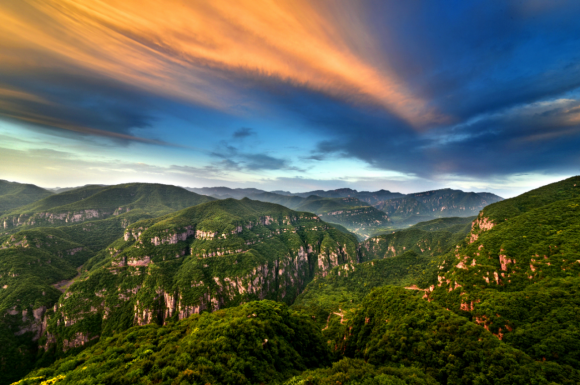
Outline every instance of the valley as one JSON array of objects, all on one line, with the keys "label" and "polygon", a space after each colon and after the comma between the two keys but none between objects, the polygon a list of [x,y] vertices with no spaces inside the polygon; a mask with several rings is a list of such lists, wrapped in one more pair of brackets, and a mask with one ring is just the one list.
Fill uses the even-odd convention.
[{"label": "valley", "polygon": [[44,196],[3,213],[4,231],[0,238],[0,363],[0,384],[132,383],[230,383],[328,384],[345,381],[351,383],[472,384],[483,378],[492,383],[572,384],[580,380],[580,328],[578,292],[580,288],[580,214],[580,177],[575,177],[503,201],[481,194],[443,190],[400,197],[389,192],[359,193],[354,190],[322,192],[305,196],[260,191],[212,190],[213,197],[173,186],[140,184],[109,186],[86,186]]}]

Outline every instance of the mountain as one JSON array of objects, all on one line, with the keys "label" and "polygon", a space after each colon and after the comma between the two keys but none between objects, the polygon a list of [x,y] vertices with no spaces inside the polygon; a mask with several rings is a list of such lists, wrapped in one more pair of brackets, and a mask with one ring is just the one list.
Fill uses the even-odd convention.
[{"label": "mountain", "polygon": [[332,340],[342,337],[344,320],[351,319],[365,297],[374,288],[389,285],[395,285],[405,287],[430,286],[438,273],[437,257],[447,252],[469,234],[471,222],[475,217],[469,218],[442,218],[418,224],[410,228],[370,238],[360,244],[360,260],[365,262],[357,264],[345,264],[331,270],[325,277],[309,284],[292,306],[295,310],[301,309],[309,313],[315,314],[324,335]]},{"label": "mountain", "polygon": [[[309,208],[301,207],[302,201],[299,199],[307,199],[311,196],[336,199],[347,198],[356,199],[366,206],[371,206],[386,213],[390,220],[388,224],[375,222],[373,220],[385,221],[375,213],[364,213],[376,218],[369,220],[353,221],[353,226],[349,225],[350,219],[333,222],[343,225],[364,239],[375,232],[407,227],[416,223],[442,217],[467,217],[477,215],[484,206],[504,199],[494,194],[484,193],[464,192],[460,190],[445,189],[428,191],[410,194],[404,194],[382,190],[374,192],[360,191],[348,188],[332,190],[318,190],[301,193],[292,193],[285,191],[278,191],[268,192],[256,189],[232,189],[225,187],[215,187],[213,188],[188,189],[200,194],[207,195],[220,199],[229,198],[241,199],[247,197],[251,199],[280,204],[293,209],[297,209],[319,213]],[[368,227],[373,223],[374,228],[369,230]]]},{"label": "mountain", "polygon": [[2,180],[0,180],[0,217],[5,213],[15,209],[18,207],[32,203],[52,195],[52,192],[31,184],[24,184]]},{"label": "mountain", "polygon": [[459,216],[463,217],[477,215],[481,209],[488,205],[502,200],[503,198],[493,194],[485,193],[464,192],[460,190],[443,189],[411,194],[409,194],[404,197],[388,200],[380,203],[374,206],[387,213],[392,220],[400,227],[411,225],[420,222],[435,218]]},{"label": "mountain", "polygon": [[402,254],[407,251],[412,250],[421,255],[426,255],[433,256],[442,254],[446,252],[468,235],[471,229],[471,223],[476,217],[453,217],[449,218],[441,218],[425,222],[421,222],[409,228],[384,234],[370,238],[361,244],[361,250],[364,260],[376,259],[392,257]]},{"label": "mountain", "polygon": [[438,284],[430,289],[429,297],[456,312],[472,319],[483,326],[503,341],[525,352],[537,360],[550,361],[576,369],[580,368],[580,349],[577,341],[580,336],[580,303],[578,295],[580,291],[580,249],[577,242],[580,231],[580,177],[574,177],[529,192],[520,196],[490,205],[483,210],[474,222],[470,236],[455,247],[454,251],[445,255],[445,263],[437,278]]},{"label": "mountain", "polygon": [[0,344],[3,348],[0,352],[0,383],[9,383],[33,367],[38,347],[38,340],[47,329],[43,321],[44,312],[58,301],[63,287],[78,274],[76,269],[94,255],[93,251],[82,244],[75,242],[65,233],[57,228],[41,228],[22,231],[11,236],[0,245],[0,313]]},{"label": "mountain", "polygon": [[361,239],[365,239],[375,232],[383,230],[391,225],[388,215],[367,204],[362,202],[356,198],[322,198],[315,196],[310,196],[303,201],[296,209],[302,211],[306,211],[315,213],[322,219],[330,223],[338,224],[343,226],[355,234]]},{"label": "mountain", "polygon": [[0,220],[5,230],[12,230],[16,228],[39,226],[50,226],[101,219],[140,209],[145,210],[153,216],[161,215],[190,206],[214,200],[213,198],[196,194],[179,187],[157,184],[135,183],[111,186],[91,185],[57,194],[52,195],[31,204],[17,208],[0,216]]},{"label": "mountain", "polygon": [[35,371],[28,376],[25,384],[65,384],[94,383],[123,384],[144,382],[174,384],[277,384],[307,369],[329,364],[329,356],[325,343],[311,318],[288,310],[287,305],[272,301],[258,301],[211,313],[197,314],[181,321],[163,326],[155,324],[132,328],[116,334],[113,338],[104,338],[80,354],[66,357],[49,367]]},{"label": "mountain", "polygon": [[[366,239],[369,235],[392,227],[388,216],[384,213],[355,198],[322,198],[318,196],[312,195],[305,198],[293,195],[283,195],[267,192],[263,192],[258,194],[251,194],[251,199],[271,203],[279,204],[294,210],[310,212],[316,214],[327,222],[342,226],[359,237],[359,239]],[[216,191],[224,192],[223,187]],[[226,195],[236,195],[234,194],[223,194]],[[250,189],[243,189],[246,191]]]},{"label": "mountain", "polygon": [[269,193],[263,193],[254,196],[254,199],[279,204],[300,211],[312,212],[327,222],[334,224],[343,226],[349,231],[357,235],[360,240],[366,239],[372,234],[379,231],[383,231],[392,227],[389,217],[384,213],[365,203],[356,198],[322,198],[318,196],[312,195],[306,198],[302,198],[297,196],[286,196]]},{"label": "mountain", "polygon": [[218,199],[223,199],[232,198],[236,199],[251,198],[257,194],[265,193],[268,191],[252,188],[239,188],[233,189],[225,187],[204,187],[202,188],[186,188],[187,190],[203,195],[211,196]]},{"label": "mountain", "polygon": [[[1,285],[7,285],[1,328],[0,382],[15,381],[35,367],[20,384],[63,383],[131,383],[136,382],[185,383],[374,384],[574,384],[580,382],[580,252],[580,177],[575,177],[484,207],[475,218],[441,217],[370,238],[359,244],[355,237],[333,227],[320,216],[261,201],[222,199],[125,224],[123,235],[101,250],[80,243],[84,226],[115,220],[117,216],[65,226],[26,228],[0,238]],[[290,200],[311,211],[366,208],[358,198],[297,197],[263,192],[264,199]],[[428,209],[449,202],[436,193],[414,200]],[[27,277],[20,290],[9,292],[20,277]]]},{"label": "mountain", "polygon": [[[172,186],[136,184],[113,186],[89,186],[54,195],[14,210],[3,220],[17,226],[8,226],[0,237],[0,315],[0,345],[5,348],[0,352],[0,362],[4,363],[0,371],[6,373],[6,364],[11,368],[13,376],[25,371],[34,364],[39,339],[46,331],[44,313],[56,303],[64,290],[73,280],[91,265],[88,261],[97,255],[101,255],[106,246],[123,236],[126,227],[132,223],[161,214],[166,214],[195,204],[215,200]],[[16,216],[20,219],[25,218],[21,223],[12,219]],[[0,374],[0,383],[6,383],[3,378]]]},{"label": "mountain", "polygon": [[502,384],[546,383],[578,380],[578,374],[568,377],[564,368],[554,366],[538,361],[496,338],[483,327],[465,318],[446,309],[439,304],[427,302],[411,290],[398,287],[386,286],[374,290],[366,296],[359,311],[346,325],[347,332],[337,345],[337,350],[343,350],[345,356],[361,359],[369,364],[377,366],[411,366],[418,368],[441,384],[473,384],[477,383]]},{"label": "mountain", "polygon": [[248,301],[268,299],[291,303],[313,277],[326,275],[330,269],[340,264],[358,262],[357,238],[335,229],[311,214],[292,211],[282,206],[246,199],[241,200],[227,199],[206,203],[157,218],[139,221],[128,226],[123,237],[112,244],[86,263],[88,267],[52,308],[47,309],[43,319],[47,326],[46,338],[43,343],[47,351],[56,346],[58,352],[80,347],[96,338],[108,336],[136,325],[143,325],[153,322],[165,324],[184,319],[193,314],[235,306]]}]

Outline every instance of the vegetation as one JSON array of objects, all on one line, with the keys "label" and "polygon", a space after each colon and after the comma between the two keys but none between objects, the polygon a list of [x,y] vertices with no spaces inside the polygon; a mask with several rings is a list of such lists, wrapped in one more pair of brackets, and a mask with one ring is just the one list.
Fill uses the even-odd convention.
[{"label": "vegetation", "polygon": [[133,183],[129,184],[110,186],[99,186],[91,185],[57,194],[55,194],[31,204],[20,207],[4,214],[0,219],[4,224],[5,229],[11,229],[15,232],[19,229],[42,226],[60,226],[72,223],[96,220],[119,215],[138,209],[144,211],[148,216],[155,217],[188,207],[213,200],[214,198],[199,195],[179,187],[156,184]]},{"label": "vegetation", "polygon": [[283,304],[270,301],[259,301],[233,308],[193,316],[185,320],[163,326],[153,324],[142,327],[136,327],[108,338],[104,338],[95,345],[77,355],[68,357],[58,361],[49,368],[36,370],[18,384],[39,384],[50,379],[59,379],[59,384],[125,384],[129,383],[204,384],[238,384],[279,383],[307,369],[329,364],[329,356],[319,333],[311,319],[291,311]]},{"label": "vegetation", "polygon": [[[580,384],[580,186],[580,178],[576,177],[488,206],[475,218],[442,217],[371,238],[361,244],[343,228],[334,228],[315,215],[249,199],[213,201],[154,217],[146,207],[116,216],[62,227],[30,228],[0,237],[0,283],[14,285],[16,292],[0,292],[4,302],[0,341],[7,353],[1,357],[0,383],[19,380],[19,384],[66,383],[124,384],[133,383],[191,384],[219,383],[338,384]],[[312,210],[334,210],[343,198],[305,198]],[[78,263],[84,263],[81,273],[61,295],[55,287],[39,283],[74,277]],[[442,191],[413,199],[432,210]],[[82,241],[86,225],[95,225],[89,248]],[[97,237],[110,231],[112,242],[103,248]],[[42,323],[36,322],[34,310],[46,307]],[[68,248],[83,247],[84,255],[67,253]],[[356,199],[347,198],[344,202],[358,208]],[[150,217],[127,217],[140,212]],[[17,278],[26,277],[21,290]],[[126,222],[108,223],[122,217]],[[13,334],[27,327],[22,336]]]},{"label": "vegetation", "polygon": [[[4,180],[0,180],[0,216],[18,207],[26,205],[47,197],[51,195],[51,192],[34,185],[28,184],[22,184],[14,182],[9,182]],[[1,222],[0,225],[4,225]]]},{"label": "vegetation", "polygon": [[394,223],[400,228],[406,227],[422,221],[426,221],[436,218],[461,216],[461,217],[477,215],[480,210],[492,203],[502,200],[502,198],[493,194],[485,193],[467,193],[459,190],[445,189],[409,194],[403,197],[385,201],[375,206],[377,208],[387,213]]},{"label": "vegetation", "polygon": [[[255,189],[231,189],[223,187],[192,189],[190,190],[222,199],[229,198],[240,199],[246,197],[256,200],[279,204],[296,210],[322,214],[333,211],[345,210],[350,206],[371,206],[379,211],[371,209],[340,217],[324,218],[329,222],[342,224],[363,239],[379,232],[408,227],[419,222],[439,218],[458,216],[462,217],[476,215],[486,205],[502,200],[499,196],[488,193],[477,193],[446,189],[430,191],[405,195],[384,190],[373,192],[353,190],[349,188],[325,191],[320,190],[303,193],[275,192],[267,192]],[[381,212],[387,213],[386,217]]]},{"label": "vegetation", "polygon": [[61,297],[55,308],[47,311],[48,333],[44,345],[57,347],[57,351],[67,350],[99,336],[110,336],[136,324],[161,323],[187,318],[191,314],[239,305],[251,300],[270,299],[291,303],[312,277],[325,275],[331,268],[339,264],[358,262],[356,237],[333,228],[311,214],[295,212],[284,207],[246,199],[240,201],[228,199],[210,202],[157,218],[143,220],[128,226],[123,237],[88,261],[82,276],[70,286],[65,297]]},{"label": "vegetation", "polygon": [[512,384],[549,383],[553,381],[574,383],[580,379],[577,372],[567,372],[557,365],[545,364],[535,361],[524,353],[502,342],[482,327],[436,304],[425,301],[409,290],[389,286],[373,290],[365,299],[361,310],[349,324],[349,331],[346,339],[338,348],[343,350],[345,355],[363,359],[371,365],[398,366],[412,366],[418,368],[442,384],[468,384],[479,383]]},{"label": "vegetation", "polygon": [[439,283],[431,297],[444,306],[475,321],[488,329],[499,338],[536,359],[560,364],[569,371],[578,370],[578,351],[576,347],[580,331],[578,325],[580,309],[576,296],[580,287],[580,247],[578,241],[580,233],[580,196],[575,177],[491,206],[480,214],[471,236],[457,246],[454,251],[444,257],[452,264],[451,270],[439,272]]},{"label": "vegetation", "polygon": [[469,234],[471,227],[471,222],[475,217],[460,218],[456,217],[435,219],[427,222],[421,222],[407,229],[397,231],[372,237],[361,244],[361,255],[364,260],[392,257],[399,255],[407,251],[412,250],[419,254],[424,255],[434,256],[442,254],[448,251]]}]

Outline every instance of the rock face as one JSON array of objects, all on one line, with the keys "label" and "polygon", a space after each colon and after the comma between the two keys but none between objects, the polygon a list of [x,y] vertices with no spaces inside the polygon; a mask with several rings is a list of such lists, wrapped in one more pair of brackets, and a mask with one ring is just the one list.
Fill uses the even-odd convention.
[{"label": "rock face", "polygon": [[[32,337],[33,341],[37,341],[40,337],[46,330],[46,320],[44,316],[47,309],[44,305],[40,307],[32,310],[32,317],[30,317],[27,310],[22,310],[21,314],[22,318],[22,322],[20,328],[13,334],[18,335],[22,335],[31,332],[35,335]],[[8,315],[17,315],[21,313],[14,308],[7,311]]]},{"label": "rock face", "polygon": [[107,212],[95,209],[85,209],[87,210],[60,212],[62,213],[46,212],[42,212],[31,214],[22,214],[15,216],[4,217],[4,228],[7,229],[25,225],[32,226],[62,224],[70,224],[78,222],[82,222],[88,220],[105,218],[111,216],[114,212]]},{"label": "rock face", "polygon": [[[90,335],[100,335],[109,330],[119,331],[132,325],[142,325],[153,322],[162,323],[205,311],[213,311],[252,300],[269,299],[291,302],[312,278],[325,276],[331,268],[341,264],[359,262],[358,245],[355,237],[336,230],[311,214],[294,212],[281,206],[248,200],[241,201],[225,200],[201,205],[176,213],[174,217],[157,220],[145,220],[129,226],[120,240],[110,246],[106,264],[91,273],[86,281],[79,280],[73,284],[54,310],[49,310],[48,333],[53,337],[51,341],[63,350],[86,342]],[[77,333],[75,338],[66,342],[63,336]],[[133,321],[119,324],[120,319]]]}]

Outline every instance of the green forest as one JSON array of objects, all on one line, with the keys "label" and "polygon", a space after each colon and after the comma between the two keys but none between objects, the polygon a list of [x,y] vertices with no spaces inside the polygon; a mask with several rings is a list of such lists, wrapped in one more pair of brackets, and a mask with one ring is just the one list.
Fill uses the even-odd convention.
[{"label": "green forest", "polygon": [[[580,384],[580,177],[576,176],[505,200],[459,193],[453,190],[396,196],[380,201],[381,195],[333,196],[290,196],[260,192],[262,199],[214,198],[173,186],[142,184],[88,186],[59,193],[37,191],[29,185],[0,185],[0,214],[4,227],[0,240],[0,385],[105,384],[342,384],[386,385],[415,384]],[[433,209],[442,202],[463,215],[433,217]],[[375,225],[345,215],[362,209]],[[473,212],[483,198],[495,202]],[[426,221],[412,223],[424,214]],[[405,226],[390,226],[398,220]]]}]

